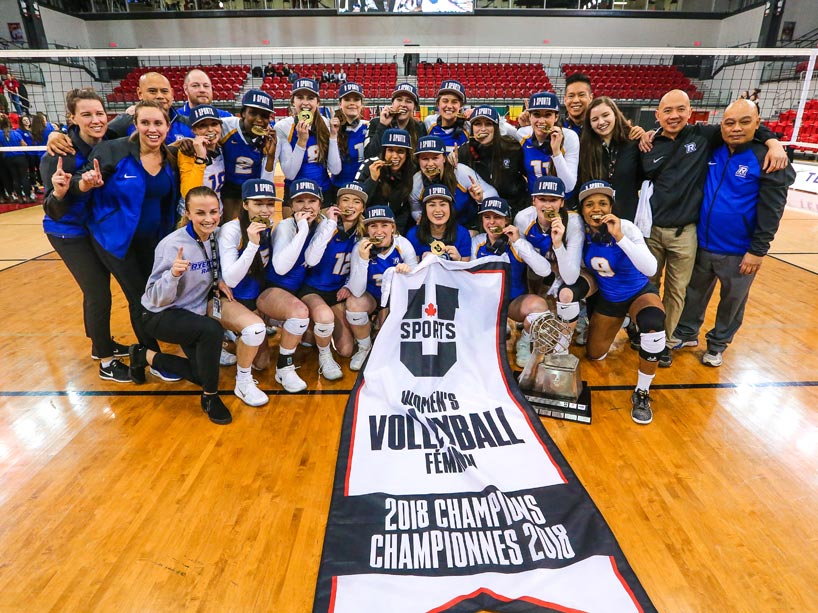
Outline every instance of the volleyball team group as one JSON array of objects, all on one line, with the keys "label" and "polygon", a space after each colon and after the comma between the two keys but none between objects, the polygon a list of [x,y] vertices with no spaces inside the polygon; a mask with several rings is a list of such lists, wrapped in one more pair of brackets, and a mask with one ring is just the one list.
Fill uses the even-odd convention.
[{"label": "volleyball team group", "polygon": [[[185,104],[175,108],[169,80],[155,71],[141,75],[137,104],[109,122],[101,97],[91,89],[72,90],[66,97],[67,134],[51,133],[40,167],[45,187],[44,231],[82,290],[85,329],[102,379],[144,384],[147,372],[166,381],[185,379],[202,387],[201,408],[215,424],[230,424],[233,416],[218,394],[219,367],[236,367],[235,395],[252,407],[269,402],[253,374],[274,365],[274,381],[291,394],[306,390],[294,357],[300,344],[317,350],[319,375],[330,381],[344,377],[337,357],[349,358],[349,370],[361,370],[371,349],[373,331],[389,313],[383,295],[392,275],[410,273],[422,258],[439,257],[463,262],[495,254],[510,260],[508,317],[522,327],[513,358],[522,369],[531,358],[530,325],[549,310],[565,325],[554,352],[567,354],[570,344],[585,345],[588,359],[603,360],[619,330],[626,326],[639,363],[631,415],[636,424],[649,424],[653,418],[649,389],[658,365],[671,366],[673,348],[694,346],[707,301],[682,340],[675,336],[692,270],[680,274],[681,256],[674,243],[652,245],[650,202],[661,201],[659,175],[684,172],[667,197],[696,198],[697,219],[708,167],[685,168],[678,158],[680,134],[694,127],[702,149],[714,150],[722,143],[719,126],[689,126],[690,104],[684,91],[669,91],[657,105],[657,132],[631,126],[610,97],[593,97],[591,81],[581,73],[566,80],[563,117],[559,97],[547,91],[532,95],[514,126],[489,105],[467,108],[466,90],[456,79],[443,81],[436,99],[437,113],[418,121],[419,97],[413,83],[397,83],[390,103],[371,121],[364,120],[365,92],[357,83],[343,83],[328,114],[316,80],[300,77],[293,82],[290,116],[274,122],[274,100],[261,89],[246,92],[238,117],[212,106],[212,84],[203,70],[194,69],[184,78]],[[765,172],[774,175],[787,167],[786,153],[770,132],[759,127],[754,103],[740,100],[734,114],[753,116],[752,136],[766,149]],[[138,343],[127,347],[114,341],[111,332],[111,274],[123,290]],[[692,226],[694,261],[696,218],[673,228],[677,240]],[[653,179],[654,196],[639,201],[644,179]],[[283,194],[278,194],[273,179],[277,164],[285,178]],[[180,346],[184,357],[162,351],[158,341]],[[720,365],[721,352],[706,351],[703,363]],[[278,327],[277,356],[268,344]],[[657,290],[665,267],[664,302]],[[280,205],[284,218],[274,223],[275,206]]]}]

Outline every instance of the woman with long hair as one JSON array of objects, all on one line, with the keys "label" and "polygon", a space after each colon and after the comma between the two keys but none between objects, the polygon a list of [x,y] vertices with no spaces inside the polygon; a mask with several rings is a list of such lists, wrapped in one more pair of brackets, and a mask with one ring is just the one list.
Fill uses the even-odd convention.
[{"label": "woman with long hair", "polygon": [[289,210],[290,202],[290,187],[294,181],[308,180],[315,182],[322,192],[326,193],[331,188],[331,175],[339,174],[342,169],[338,140],[340,121],[337,117],[327,120],[320,113],[319,85],[314,79],[300,78],[294,81],[290,100],[294,114],[276,123],[276,128],[278,147],[277,154],[285,180],[285,195],[284,204]]},{"label": "woman with long hair", "polygon": [[66,111],[72,123],[68,133],[76,153],[58,157],[47,154],[43,156],[40,167],[45,184],[43,229],[49,242],[60,256],[80,288],[83,296],[83,316],[86,336],[91,340],[91,358],[100,360],[99,374],[100,378],[117,382],[131,382],[128,367],[116,358],[128,357],[128,347],[115,342],[111,336],[110,323],[112,300],[110,288],[110,273],[97,254],[87,227],[89,194],[73,196],[68,193],[72,174],[84,165],[94,147],[105,139],[108,121],[102,98],[93,89],[73,89],[66,94]]},{"label": "woman with long hair", "polygon": [[457,80],[449,79],[442,82],[438,92],[436,100],[437,114],[433,114],[426,117],[425,124],[428,135],[439,137],[444,142],[447,154],[451,154],[468,141],[469,135],[468,131],[469,127],[466,119],[462,112],[462,108],[466,103],[466,95],[464,86]]},{"label": "woman with long hair", "polygon": [[370,206],[384,205],[389,207],[395,217],[394,222],[399,232],[405,234],[414,223],[409,202],[409,196],[412,190],[415,170],[412,153],[411,136],[407,131],[399,129],[389,129],[383,132],[379,156],[368,159],[361,166],[356,177],[356,182],[362,184],[368,196],[366,203]]},{"label": "woman with long hair", "polygon": [[[134,115],[136,130],[130,137],[101,142],[92,151],[84,168],[72,177],[71,192],[74,196],[93,190],[88,226],[99,257],[119,283],[128,301],[132,325],[140,344],[158,352],[158,343],[143,325],[141,299],[154,264],[154,251],[160,240],[173,231],[176,208],[179,195],[175,158],[164,142],[170,126],[167,113],[158,102],[142,101],[136,104]],[[145,381],[144,370],[131,366],[131,377],[137,384]],[[152,374],[168,381],[180,380],[177,376],[151,368]]]},{"label": "woman with long hair", "polygon": [[441,257],[456,261],[469,261],[471,254],[471,237],[469,231],[457,222],[457,218],[453,209],[453,197],[447,186],[442,184],[432,184],[426,188],[423,199],[421,216],[417,226],[410,229],[407,238],[412,245],[417,256],[421,259],[430,255]]},{"label": "woman with long hair", "polygon": [[631,127],[613,100],[605,96],[593,99],[588,108],[580,140],[579,184],[594,180],[604,180],[612,184],[616,194],[616,209],[613,213],[623,219],[634,220],[638,202],[638,191],[644,177],[641,164],[637,140],[632,140],[630,136]]},{"label": "woman with long hair", "polygon": [[427,134],[425,123],[414,118],[420,106],[417,88],[414,84],[406,82],[397,83],[391,97],[391,104],[382,108],[378,117],[371,120],[369,126],[369,136],[365,148],[365,157],[370,158],[376,157],[381,149],[384,133],[387,129],[400,129],[409,133],[411,149],[416,149],[418,140]]},{"label": "woman with long hair", "polygon": [[[363,89],[358,83],[348,82],[341,85],[338,95],[339,106],[334,115],[339,121],[338,140],[338,146],[342,168],[341,172],[332,176],[333,193],[354,181],[359,168],[364,159],[364,149],[368,134],[369,122],[363,119],[364,93]],[[334,193],[331,200],[335,201]]]}]

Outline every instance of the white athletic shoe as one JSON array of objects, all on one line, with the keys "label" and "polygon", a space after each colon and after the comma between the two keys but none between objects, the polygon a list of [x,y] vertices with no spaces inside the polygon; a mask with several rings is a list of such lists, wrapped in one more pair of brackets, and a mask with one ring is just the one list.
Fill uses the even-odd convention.
[{"label": "white athletic shoe", "polygon": [[269,399],[267,395],[257,387],[257,381],[251,378],[243,381],[236,380],[236,384],[234,390],[234,394],[242,400],[246,404],[254,407],[261,406],[267,403]]},{"label": "white athletic shoe", "polygon": [[516,363],[518,367],[525,368],[531,356],[530,341],[526,341],[521,339],[517,341],[515,349],[516,355]]},{"label": "white athletic shoe", "polygon": [[237,337],[235,333],[230,330],[226,329],[223,336],[225,340],[236,343],[235,342],[237,341]]},{"label": "white athletic shoe", "polygon": [[307,384],[295,373],[295,366],[291,365],[283,368],[276,368],[275,378],[276,382],[282,385],[287,392],[296,393],[304,390],[307,388]]},{"label": "white athletic shoe", "polygon": [[362,367],[367,357],[371,350],[371,345],[366,348],[361,348],[359,347],[355,354],[351,357],[350,364],[350,370],[355,371],[359,371]]},{"label": "white athletic shoe", "polygon": [[703,364],[713,367],[717,367],[721,366],[723,362],[722,353],[708,350],[703,355],[701,360]]},{"label": "white athletic shoe", "polygon": [[318,358],[319,364],[319,376],[323,376],[328,380],[332,381],[340,379],[343,377],[343,372],[339,364],[335,361],[330,352],[323,354],[319,352]]},{"label": "white athletic shoe", "polygon": [[220,356],[220,366],[231,366],[237,364],[237,357],[233,354],[228,351],[224,348],[222,348]]}]

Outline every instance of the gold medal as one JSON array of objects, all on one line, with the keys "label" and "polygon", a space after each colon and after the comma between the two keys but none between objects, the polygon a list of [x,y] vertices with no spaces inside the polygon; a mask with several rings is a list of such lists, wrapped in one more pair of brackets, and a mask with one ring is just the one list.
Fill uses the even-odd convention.
[{"label": "gold medal", "polygon": [[369,239],[371,244],[375,246],[377,246],[381,244],[383,239],[384,238],[380,237],[374,236]]},{"label": "gold medal", "polygon": [[493,234],[498,235],[503,233],[503,228],[498,226],[494,226],[489,228],[490,232]]},{"label": "gold medal", "polygon": [[268,229],[271,225],[271,219],[268,217],[258,216],[254,216],[250,221],[255,223],[259,223],[264,224]]},{"label": "gold medal", "polygon": [[547,209],[549,210],[545,210],[545,217],[550,220],[556,218],[558,214],[557,212],[552,209]]},{"label": "gold medal", "polygon": [[430,243],[430,247],[431,253],[436,256],[440,256],[444,253],[444,249],[445,245],[441,240],[435,240]]},{"label": "gold medal", "polygon": [[266,135],[266,130],[264,127],[255,125],[251,127],[251,131],[254,135],[258,136],[262,136]]},{"label": "gold medal", "polygon": [[298,113],[299,120],[307,123],[311,123],[313,118],[312,112],[308,110],[303,110]]}]

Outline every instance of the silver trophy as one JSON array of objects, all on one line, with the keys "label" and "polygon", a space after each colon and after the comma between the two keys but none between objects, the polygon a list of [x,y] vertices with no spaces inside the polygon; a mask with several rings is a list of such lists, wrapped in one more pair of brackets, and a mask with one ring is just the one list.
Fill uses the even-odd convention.
[{"label": "silver trophy", "polygon": [[579,359],[568,352],[571,335],[571,326],[550,312],[545,312],[532,323],[530,331],[532,342],[532,354],[519,379],[519,384],[524,394],[538,414],[588,423],[591,421],[589,390],[582,380]]}]

